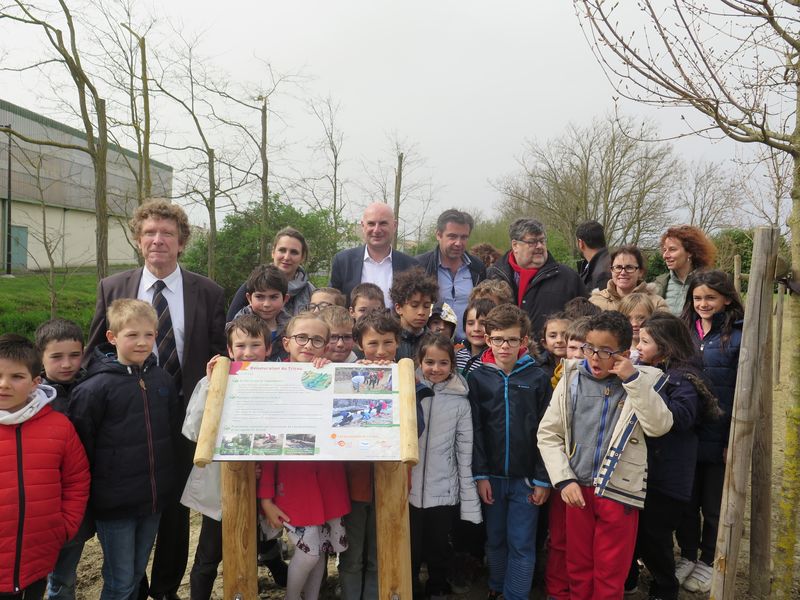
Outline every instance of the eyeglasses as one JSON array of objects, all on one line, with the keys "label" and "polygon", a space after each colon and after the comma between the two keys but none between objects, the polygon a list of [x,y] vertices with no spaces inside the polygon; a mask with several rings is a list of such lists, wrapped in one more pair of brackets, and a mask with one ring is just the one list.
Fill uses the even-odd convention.
[{"label": "eyeglasses", "polygon": [[317,303],[310,303],[306,304],[303,308],[304,311],[316,312],[328,307],[332,306],[332,304],[328,302],[321,302]]},{"label": "eyeglasses", "polygon": [[634,265],[611,265],[611,271],[615,273],[620,273],[623,271],[629,274],[633,273],[641,267]]},{"label": "eyeglasses", "polygon": [[348,343],[353,341],[353,336],[348,334],[342,335],[333,335],[333,333],[330,337],[330,342],[336,344],[340,341],[344,343]]},{"label": "eyeglasses", "polygon": [[499,348],[506,344],[511,348],[519,347],[521,342],[521,338],[511,337],[513,338],[495,337],[489,337],[489,342],[491,345]]},{"label": "eyeglasses", "polygon": [[305,334],[295,334],[297,335],[288,336],[289,339],[293,339],[298,345],[304,347],[310,342],[314,348],[321,348],[326,345],[326,341],[323,337],[317,336],[310,337]]},{"label": "eyeglasses", "polygon": [[528,240],[523,239],[519,240],[512,240],[518,242],[523,243],[532,248],[538,246],[546,246],[546,237],[537,238]]},{"label": "eyeglasses", "polygon": [[617,354],[620,354],[621,351],[611,351],[604,349],[598,349],[593,347],[588,344],[581,345],[582,354],[587,358],[592,358],[595,354],[599,359],[604,360],[608,359]]}]

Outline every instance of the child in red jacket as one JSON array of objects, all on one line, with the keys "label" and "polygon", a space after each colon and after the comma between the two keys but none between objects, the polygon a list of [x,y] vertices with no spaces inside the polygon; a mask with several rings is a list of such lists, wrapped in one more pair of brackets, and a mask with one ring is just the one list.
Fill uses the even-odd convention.
[{"label": "child in red jacket", "polygon": [[55,564],[61,547],[76,533],[83,517],[89,492],[89,469],[84,449],[72,425],[64,415],[54,411],[49,405],[56,397],[56,392],[52,387],[40,384],[41,361],[33,344],[23,337],[13,334],[0,335],[0,596],[27,600],[42,599],[46,586],[46,577]]},{"label": "child in red jacket", "polygon": [[[302,592],[304,600],[317,600],[329,554],[343,551],[348,547],[342,516],[350,512],[350,502],[343,462],[312,462],[298,461],[291,462],[263,463],[262,474],[258,484],[258,497],[270,526],[276,529],[286,527],[289,536],[297,548],[289,565],[285,600],[299,600]],[[290,319],[282,341],[291,362],[313,362],[317,368],[331,362],[323,357],[330,335],[328,325],[312,313],[302,313]]]}]

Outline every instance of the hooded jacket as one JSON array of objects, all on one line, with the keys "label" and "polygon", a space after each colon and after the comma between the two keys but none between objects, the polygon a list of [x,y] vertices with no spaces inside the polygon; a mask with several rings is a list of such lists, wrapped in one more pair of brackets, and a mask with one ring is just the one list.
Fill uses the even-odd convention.
[{"label": "hooded jacket", "polygon": [[85,378],[87,373],[85,369],[81,367],[71,382],[64,383],[48,380],[43,370],[41,374],[42,379],[42,383],[53,388],[56,392],[56,396],[50,404],[54,410],[63,414],[67,414],[69,396],[73,388]]},{"label": "hooded jacket", "polygon": [[[520,306],[529,316],[532,324],[531,332],[540,332],[547,315],[563,310],[565,304],[570,300],[579,296],[588,297],[588,293],[584,284],[576,272],[565,265],[558,263],[548,251],[547,260],[528,284],[523,296]],[[518,298],[518,277],[509,261],[510,250],[487,270],[487,279],[500,279],[507,282],[511,287],[514,298]]]},{"label": "hooded jacket", "polygon": [[62,546],[77,532],[83,517],[89,492],[89,472],[85,452],[73,426],[65,416],[53,410],[49,404],[56,398],[56,392],[51,386],[39,385],[27,405],[15,412],[0,411],[0,593],[16,592],[45,577],[53,569]]},{"label": "hooded jacket", "polygon": [[110,343],[96,347],[87,366],[87,378],[73,389],[68,412],[86,449],[92,474],[90,506],[97,521],[139,517],[159,513],[178,490],[173,489],[174,471],[173,440],[179,428],[177,397],[172,378],[157,365],[155,356],[151,354],[141,367],[123,365],[116,360],[115,348]]},{"label": "hooded jacket", "polygon": [[728,446],[742,334],[742,320],[735,323],[728,339],[723,344],[721,327],[725,317],[724,312],[713,315],[711,328],[701,341],[695,327],[691,328],[692,339],[702,355],[703,371],[710,381],[723,413],[719,419],[713,421],[703,420],[698,428],[699,445],[698,452],[698,460],[702,462],[722,463],[724,449]]},{"label": "hooded jacket", "polygon": [[455,374],[446,381],[434,384],[424,379],[419,369],[417,374],[421,382],[433,390],[434,396],[424,398],[420,401],[426,427],[419,439],[420,462],[411,470],[411,489],[409,495],[410,504],[418,508],[425,508],[460,504],[461,519],[475,523],[481,523],[481,510],[475,482],[472,476],[472,459],[473,429],[470,405],[467,397],[468,389],[466,382],[461,375]]},{"label": "hooded jacket", "polygon": [[[652,367],[640,366],[636,375],[622,384],[626,394],[598,473],[593,482],[595,494],[637,508],[643,508],[648,484],[648,449],[644,436],[658,437],[667,433],[673,425],[673,416],[659,392],[666,380],[660,370]],[[573,439],[574,404],[573,397],[577,389],[576,378],[580,376],[580,360],[564,360],[564,373],[553,393],[553,398],[542,420],[538,433],[538,445],[552,482],[557,486],[578,479],[571,465],[570,457],[580,440]]]},{"label": "hooded jacket", "polygon": [[510,374],[506,374],[495,362],[493,354],[489,348],[483,355],[483,364],[469,374],[469,397],[472,413],[474,434],[472,471],[475,479],[488,477],[525,478],[535,480],[536,485],[548,485],[549,479],[536,444],[536,436],[540,421],[549,403],[552,391],[548,378],[528,354],[519,358]]}]

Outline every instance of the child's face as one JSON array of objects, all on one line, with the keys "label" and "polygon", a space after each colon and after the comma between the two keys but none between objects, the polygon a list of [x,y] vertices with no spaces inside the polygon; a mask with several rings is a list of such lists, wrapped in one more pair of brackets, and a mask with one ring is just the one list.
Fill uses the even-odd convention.
[{"label": "child's face", "polygon": [[655,365],[662,362],[661,354],[657,345],[649,334],[646,328],[641,328],[639,332],[639,341],[637,345],[637,349],[639,353],[639,361],[648,365]]},{"label": "child's face", "polygon": [[432,317],[428,322],[427,326],[430,331],[437,334],[442,333],[446,335],[449,331],[449,324],[444,322],[445,321],[438,317]]},{"label": "child's face", "polygon": [[393,332],[380,333],[370,328],[362,334],[361,343],[361,348],[364,353],[366,360],[374,361],[383,360],[394,361],[396,354],[398,344],[398,340]]},{"label": "child's face", "polygon": [[61,340],[57,341],[52,341],[47,343],[42,354],[42,362],[46,378],[50,381],[62,383],[69,383],[74,379],[80,368],[83,351],[83,344],[78,340]]},{"label": "child's face", "polygon": [[470,309],[467,313],[467,317],[465,321],[465,334],[472,348],[481,347],[485,347],[486,343],[484,338],[485,334],[484,323],[485,317],[477,318],[475,309]]},{"label": "child's face", "polygon": [[[608,352],[615,352],[624,351],[623,354],[628,355],[629,348],[620,348],[618,339],[611,331],[593,330],[587,334],[586,344],[589,349]],[[592,375],[599,379],[603,379],[611,375],[610,370],[615,363],[613,355],[606,358],[601,358],[598,353],[594,353],[590,356],[586,356]]]},{"label": "child's face", "polygon": [[231,359],[235,361],[249,361],[256,362],[265,361],[270,350],[270,346],[267,344],[262,336],[251,336],[245,331],[239,329],[235,329],[231,332],[228,353]]},{"label": "child's face", "polygon": [[634,340],[638,340],[641,326],[651,315],[643,306],[637,306],[629,313],[628,318],[633,330],[633,336]]},{"label": "child's face", "polygon": [[516,362],[519,354],[520,347],[527,347],[529,340],[527,336],[521,336],[521,329],[519,326],[509,327],[509,328],[493,330],[485,335],[486,344],[490,345],[497,364],[506,371],[510,370]]},{"label": "child's face", "polygon": [[448,379],[452,373],[453,366],[449,354],[444,350],[435,346],[429,346],[421,363],[423,377],[432,383],[439,383]]},{"label": "child's face", "polygon": [[295,362],[311,362],[316,358],[324,355],[330,332],[324,322],[315,318],[309,318],[296,321],[290,336],[283,338],[284,349],[288,352],[290,361]]},{"label": "child's face", "polygon": [[282,309],[289,295],[282,295],[280,291],[272,289],[268,289],[263,291],[255,291],[251,294],[246,294],[247,300],[251,308],[256,315],[268,322],[273,322]]},{"label": "child's face", "polygon": [[568,326],[568,321],[564,320],[550,320],[547,324],[544,332],[544,336],[542,340],[542,344],[545,349],[557,358],[562,358],[566,357],[567,344],[566,339],[566,330]]},{"label": "child's face", "polygon": [[382,300],[373,300],[363,297],[357,297],[350,309],[351,316],[356,320],[371,310],[385,310],[385,306]]},{"label": "child's face", "polygon": [[309,305],[314,305],[308,309],[316,313],[324,308],[335,305],[336,298],[332,295],[324,292],[316,291],[311,294]]},{"label": "child's face", "polygon": [[695,287],[692,293],[693,307],[702,320],[710,321],[714,314],[724,311],[726,307],[731,303],[730,299],[709,287],[705,285]]},{"label": "child's face", "polygon": [[580,340],[576,338],[572,338],[567,341],[566,354],[566,358],[571,359],[578,359],[583,358],[583,352],[582,347],[586,340]]},{"label": "child's face", "polygon": [[11,412],[18,410],[26,405],[30,396],[40,382],[40,377],[33,377],[25,364],[5,358],[0,358],[0,410]]},{"label": "child's face", "polygon": [[111,331],[107,331],[107,340],[117,348],[117,359],[121,364],[141,366],[152,352],[156,338],[156,326],[151,320],[139,318],[128,321],[116,334]]},{"label": "child's face", "polygon": [[418,331],[425,327],[430,314],[430,308],[433,303],[431,298],[418,292],[412,295],[404,305],[396,304],[395,309],[400,318],[401,325],[405,330]]},{"label": "child's face", "polygon": [[350,355],[354,345],[352,333],[352,328],[345,326],[331,327],[331,335],[324,356],[332,362],[345,362]]}]

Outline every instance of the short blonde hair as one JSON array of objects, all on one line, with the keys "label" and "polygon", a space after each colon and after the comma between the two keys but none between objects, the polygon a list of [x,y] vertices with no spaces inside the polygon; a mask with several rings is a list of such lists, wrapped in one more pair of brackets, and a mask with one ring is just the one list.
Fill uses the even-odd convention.
[{"label": "short blonde hair", "polygon": [[352,329],[354,321],[350,313],[346,308],[337,305],[333,305],[322,309],[319,313],[319,318],[327,324],[330,329],[342,327],[348,327]]},{"label": "short blonde hair", "polygon": [[656,306],[652,295],[639,292],[634,292],[624,297],[621,301],[618,310],[628,318],[634,309],[641,306],[651,315],[655,312]]},{"label": "short blonde hair", "polygon": [[141,300],[126,298],[120,298],[112,302],[108,309],[106,318],[109,330],[116,335],[128,324],[133,320],[147,320],[151,322],[154,329],[158,329],[158,318],[155,308],[149,303]]},{"label": "short blonde hair", "polygon": [[179,243],[184,244],[188,241],[191,231],[187,215],[181,207],[166,200],[162,199],[149,199],[137,208],[129,222],[129,226],[135,240],[139,240],[142,233],[142,226],[145,221],[150,218],[159,219],[167,219],[175,222],[178,230]]},{"label": "short blonde hair", "polygon": [[325,327],[327,331],[326,334],[326,344],[330,338],[330,327],[326,321],[321,318],[317,313],[306,311],[297,314],[290,319],[286,326],[283,336],[288,338],[292,336],[294,330],[299,322],[307,320],[312,320],[321,322]]}]

